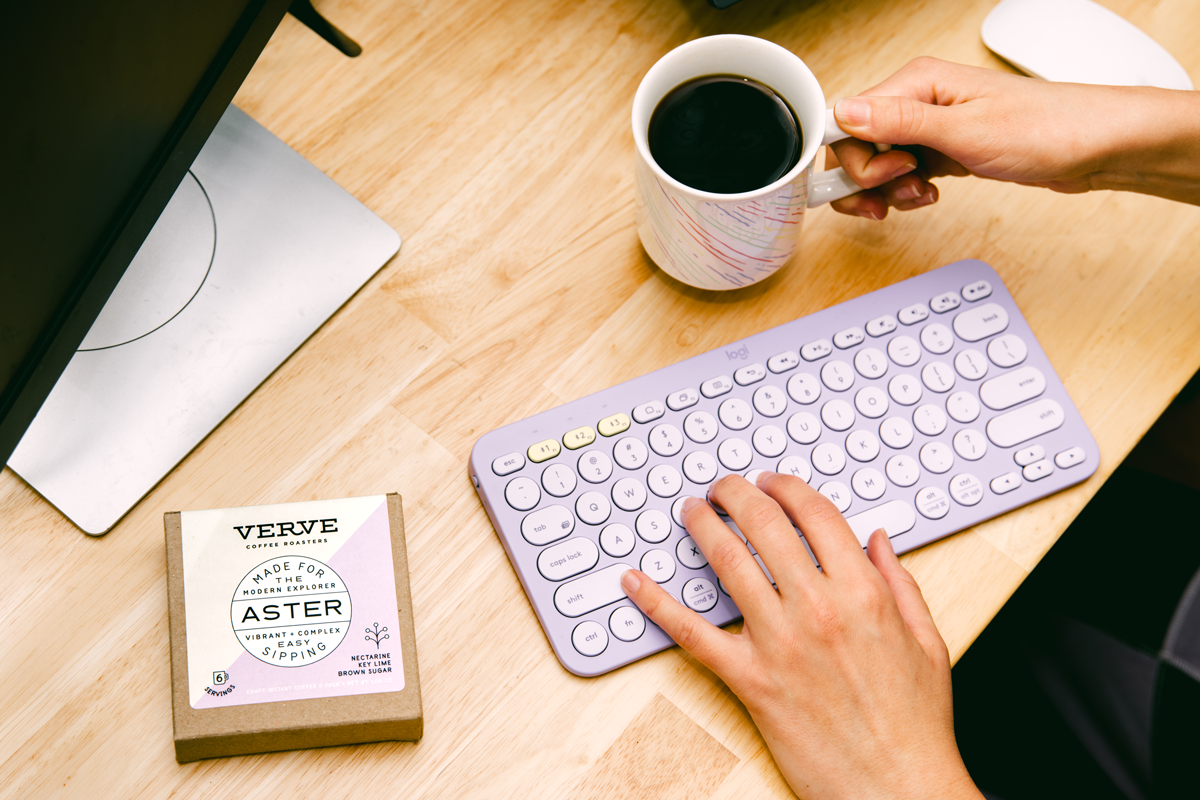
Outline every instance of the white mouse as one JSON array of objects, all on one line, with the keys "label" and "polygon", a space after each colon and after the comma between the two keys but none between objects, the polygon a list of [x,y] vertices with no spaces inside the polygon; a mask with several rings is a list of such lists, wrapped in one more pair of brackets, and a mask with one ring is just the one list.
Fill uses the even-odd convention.
[{"label": "white mouse", "polygon": [[981,31],[984,44],[997,55],[1022,71],[1049,81],[1112,85],[1151,86],[1192,91],[1193,84],[1186,71],[1165,49],[1144,32],[1117,14],[1090,0],[1002,0],[985,19]]}]

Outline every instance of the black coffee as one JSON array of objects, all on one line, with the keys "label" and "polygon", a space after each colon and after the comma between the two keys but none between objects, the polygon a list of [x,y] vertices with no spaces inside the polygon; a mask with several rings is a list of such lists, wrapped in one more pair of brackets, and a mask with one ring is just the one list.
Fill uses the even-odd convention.
[{"label": "black coffee", "polygon": [[740,76],[716,75],[692,80],[674,89],[660,101],[651,118],[648,134],[650,152],[656,163],[670,176],[688,186],[713,193],[730,194],[755,190],[768,185],[784,175],[797,164],[803,147],[802,133],[794,114],[785,101],[766,86]]}]

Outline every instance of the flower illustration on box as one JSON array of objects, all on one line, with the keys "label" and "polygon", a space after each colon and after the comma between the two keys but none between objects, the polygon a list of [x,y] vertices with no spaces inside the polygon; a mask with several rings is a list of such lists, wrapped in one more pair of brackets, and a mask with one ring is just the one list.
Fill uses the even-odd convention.
[{"label": "flower illustration on box", "polygon": [[373,628],[366,628],[365,630],[367,635],[363,639],[374,642],[378,650],[381,640],[390,638],[386,631],[389,629],[386,627],[380,628],[378,622],[373,624]]}]

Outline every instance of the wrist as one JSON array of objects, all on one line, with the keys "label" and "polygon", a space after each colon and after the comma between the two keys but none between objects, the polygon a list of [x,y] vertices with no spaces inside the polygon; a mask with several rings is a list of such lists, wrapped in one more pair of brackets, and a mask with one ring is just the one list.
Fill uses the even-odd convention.
[{"label": "wrist", "polygon": [[1096,169],[1090,176],[1092,188],[1138,192],[1200,205],[1200,93],[1144,87],[1109,87],[1110,103],[1106,104],[1108,134],[1102,137],[1095,160]]}]

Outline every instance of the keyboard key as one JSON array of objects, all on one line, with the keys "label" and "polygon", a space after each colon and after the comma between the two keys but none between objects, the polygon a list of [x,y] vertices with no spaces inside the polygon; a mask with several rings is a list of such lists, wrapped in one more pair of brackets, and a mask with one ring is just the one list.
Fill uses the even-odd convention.
[{"label": "keyboard key", "polygon": [[596,432],[589,426],[583,426],[567,432],[563,437],[563,443],[566,448],[570,450],[574,450],[592,444],[596,438]]},{"label": "keyboard key", "polygon": [[646,489],[640,482],[632,478],[624,478],[617,481],[611,489],[613,502],[624,511],[633,511],[639,509],[645,504],[647,497]]},{"label": "keyboard key", "polygon": [[1014,453],[1014,461],[1020,466],[1025,466],[1041,459],[1045,458],[1045,449],[1040,445],[1034,445],[1020,449]]},{"label": "keyboard key", "polygon": [[883,353],[875,348],[866,348],[856,354],[854,361],[855,367],[859,374],[866,378],[870,379],[882,377],[886,372],[888,367],[887,360]]},{"label": "keyboard key", "polygon": [[884,315],[868,322],[865,327],[867,334],[873,337],[879,337],[895,331],[897,327],[897,321],[895,317],[891,315]]},{"label": "keyboard key", "polygon": [[795,402],[806,405],[815,402],[820,396],[822,389],[819,381],[812,375],[808,373],[798,373],[790,378],[787,384],[787,393]]},{"label": "keyboard key", "polygon": [[766,385],[756,390],[753,396],[754,409],[759,413],[769,417],[777,417],[785,411],[787,406],[786,398],[783,390],[776,386]]},{"label": "keyboard key", "polygon": [[990,296],[992,292],[992,288],[989,282],[982,280],[964,286],[961,291],[963,298],[969,302],[973,302]]},{"label": "keyboard key", "polygon": [[981,432],[970,429],[964,429],[956,433],[953,439],[953,446],[956,453],[965,460],[972,461],[977,461],[986,454],[988,445],[985,437]]},{"label": "keyboard key", "polygon": [[664,513],[656,509],[641,512],[635,522],[636,531],[641,538],[650,543],[658,543],[664,541],[669,535],[671,531],[671,522]]},{"label": "keyboard key", "polygon": [[604,452],[597,450],[588,450],[581,455],[578,462],[579,476],[589,483],[601,483],[607,480],[612,475],[613,465],[611,460]]},{"label": "keyboard key", "polygon": [[990,486],[991,490],[996,494],[1004,494],[1018,488],[1021,483],[1021,477],[1012,471],[996,478],[991,481]]},{"label": "keyboard key", "polygon": [[539,463],[550,459],[557,456],[561,451],[561,447],[559,443],[556,439],[549,439],[530,446],[527,452],[529,460],[534,463]]},{"label": "keyboard key", "polygon": [[862,546],[866,547],[869,537],[874,531],[882,528],[890,538],[911,530],[915,524],[916,518],[912,506],[904,501],[894,500],[863,512],[847,517],[847,521]]},{"label": "keyboard key", "polygon": [[581,623],[575,628],[572,634],[572,644],[583,656],[591,657],[599,656],[606,648],[608,643],[608,634],[599,623],[590,620]]},{"label": "keyboard key", "polygon": [[[555,608],[566,617],[577,617],[627,597],[620,584],[620,576],[631,568],[628,564],[618,563],[560,585],[554,594]],[[589,623],[585,622],[576,628],[576,631]]]},{"label": "keyboard key", "polygon": [[765,366],[759,363],[742,367],[735,371],[734,375],[734,379],[738,385],[749,385],[762,380],[766,377],[767,372]]},{"label": "keyboard key", "polygon": [[513,452],[499,457],[493,460],[492,465],[492,469],[495,474],[499,476],[505,476],[523,468],[526,462],[524,457],[521,454]]},{"label": "keyboard key", "polygon": [[916,409],[913,416],[914,425],[920,432],[928,436],[937,436],[947,428],[947,417],[937,405],[925,404]]},{"label": "keyboard key", "polygon": [[576,477],[573,471],[568,466],[561,464],[554,464],[544,470],[541,477],[542,485],[546,492],[555,497],[563,497],[572,493],[577,485]]},{"label": "keyboard key", "polygon": [[535,507],[540,499],[541,492],[536,483],[530,478],[522,476],[513,479],[505,486],[505,499],[511,507],[519,511],[526,511]]},{"label": "keyboard key", "polygon": [[650,491],[659,497],[666,498],[671,497],[678,493],[682,487],[682,477],[677,469],[671,465],[661,464],[652,468],[647,477],[647,483]]},{"label": "keyboard key", "polygon": [[781,373],[794,368],[799,365],[799,354],[794,351],[786,351],[770,358],[767,363],[768,369],[774,373]]},{"label": "keyboard key", "polygon": [[605,527],[600,533],[600,546],[610,556],[620,558],[626,556],[633,550],[635,543],[633,533],[625,524],[615,523]]},{"label": "keyboard key", "polygon": [[889,405],[888,397],[878,386],[869,386],[859,390],[855,397],[855,407],[860,413],[869,418],[874,419],[881,417],[887,412]]},{"label": "keyboard key", "polygon": [[801,347],[800,354],[803,359],[807,361],[815,361],[825,357],[832,353],[832,345],[828,340],[822,339],[807,344]]},{"label": "keyboard key", "polygon": [[728,393],[733,387],[733,383],[729,376],[723,375],[704,381],[700,386],[700,390],[704,397],[711,398]]},{"label": "keyboard key", "polygon": [[692,569],[700,569],[707,565],[707,560],[697,544],[691,536],[687,536],[680,540],[676,547],[676,554],[678,561],[686,567]]},{"label": "keyboard key", "polygon": [[537,565],[542,576],[551,581],[560,581],[591,569],[598,562],[599,552],[595,544],[589,539],[580,536],[562,543],[547,548],[538,556]]},{"label": "keyboard key", "polygon": [[934,441],[926,444],[922,447],[919,454],[922,465],[928,470],[936,474],[942,474],[948,471],[953,465],[953,456],[950,446],[940,442]]},{"label": "keyboard key", "polygon": [[850,507],[852,501],[852,497],[850,492],[844,484],[838,481],[829,481],[820,486],[818,491],[832,501],[839,511],[843,513]]},{"label": "keyboard key", "polygon": [[1076,446],[1057,454],[1054,459],[1055,464],[1060,468],[1065,469],[1082,463],[1085,459],[1085,451],[1080,447]]},{"label": "keyboard key", "polygon": [[674,576],[676,569],[675,563],[669,553],[660,549],[654,549],[646,552],[642,557],[639,564],[641,571],[660,584],[668,581]]},{"label": "keyboard key", "polygon": [[632,415],[635,421],[641,424],[644,424],[659,418],[665,413],[665,408],[662,402],[658,401],[650,401],[633,408]]},{"label": "keyboard key", "polygon": [[678,390],[667,397],[667,405],[671,410],[678,411],[696,404],[699,400],[699,393],[694,389],[688,389]]},{"label": "keyboard key", "polygon": [[839,332],[834,335],[833,340],[834,345],[840,349],[847,349],[862,343],[865,339],[865,335],[862,328],[854,327]]},{"label": "keyboard key", "polygon": [[718,415],[721,423],[732,430],[742,430],[749,426],[753,419],[753,413],[750,406],[745,401],[738,398],[730,398],[722,403],[718,409]]},{"label": "keyboard key", "polygon": [[845,453],[835,444],[827,442],[816,446],[812,452],[813,467],[819,472],[826,475],[835,475],[844,469],[846,461]]},{"label": "keyboard key", "polygon": [[855,379],[854,372],[846,362],[838,360],[827,362],[821,369],[821,379],[825,386],[835,391],[845,391],[853,386]]},{"label": "keyboard key", "polygon": [[1054,469],[1053,465],[1047,460],[1040,460],[1024,467],[1022,471],[1023,477],[1027,480],[1032,482],[1043,478],[1051,474]]},{"label": "keyboard key", "polygon": [[712,441],[718,433],[718,427],[716,419],[706,411],[696,411],[689,414],[684,421],[684,431],[690,440],[699,443],[706,443]]},{"label": "keyboard key", "polygon": [[788,456],[780,460],[776,470],[779,474],[789,474],[799,478],[807,483],[811,478],[811,469],[807,461],[803,457],[797,456]]},{"label": "keyboard key", "polygon": [[989,365],[983,354],[973,349],[968,349],[958,353],[955,358],[954,363],[955,368],[959,375],[968,380],[978,380],[986,375]]},{"label": "keyboard key", "polygon": [[645,618],[638,609],[628,606],[622,606],[615,610],[609,618],[609,627],[614,637],[623,642],[632,642],[639,638],[644,633],[646,625]]},{"label": "keyboard key", "polygon": [[912,366],[920,360],[921,352],[916,340],[906,335],[896,337],[889,341],[887,349],[889,357],[898,365],[904,367]]},{"label": "keyboard key", "polygon": [[611,437],[628,429],[631,425],[629,416],[623,413],[618,413],[600,420],[597,424],[597,429],[602,436]]},{"label": "keyboard key", "polygon": [[936,487],[926,487],[919,491],[916,499],[917,509],[922,515],[930,519],[939,519],[945,516],[949,510],[949,499],[945,492]]},{"label": "keyboard key", "polygon": [[899,374],[890,380],[888,386],[888,392],[892,400],[902,405],[912,405],[919,401],[922,395],[922,388],[918,379],[910,374]]},{"label": "keyboard key", "polygon": [[821,426],[815,416],[807,412],[799,412],[790,417],[787,424],[787,432],[792,439],[801,444],[810,444],[818,439],[821,434]]},{"label": "keyboard key", "polygon": [[702,613],[712,610],[717,604],[718,598],[717,590],[712,582],[706,578],[694,578],[686,582],[681,592],[681,597],[684,603],[694,611]]},{"label": "keyboard key", "polygon": [[913,325],[926,319],[929,315],[928,308],[923,304],[920,303],[900,309],[897,315],[899,322],[905,325]]},{"label": "keyboard key", "polygon": [[850,457],[859,462],[869,462],[879,455],[880,444],[878,439],[871,431],[860,429],[849,434],[846,440],[846,450]]},{"label": "keyboard key", "polygon": [[1044,374],[1036,367],[1026,366],[984,382],[979,389],[980,398],[985,405],[994,410],[1000,410],[1011,407],[1042,394],[1046,388],[1046,380]]},{"label": "keyboard key", "polygon": [[1061,405],[1050,399],[1043,399],[993,418],[987,425],[987,434],[992,443],[1000,447],[1011,447],[1060,427],[1066,419]]},{"label": "keyboard key", "polygon": [[983,485],[977,477],[967,472],[956,476],[950,480],[950,493],[959,504],[966,506],[972,506],[977,504],[983,499],[984,493]]},{"label": "keyboard key", "polygon": [[955,385],[955,375],[951,368],[942,361],[933,361],[923,367],[921,375],[923,384],[932,391],[942,393],[949,391]]},{"label": "keyboard key", "polygon": [[989,303],[982,306],[971,308],[957,315],[954,319],[953,324],[955,333],[964,340],[970,342],[980,341],[1003,331],[1007,328],[1009,321],[1008,313],[1003,307],[994,303]]},{"label": "keyboard key", "polygon": [[851,481],[852,488],[857,495],[867,501],[873,501],[882,496],[886,487],[883,477],[878,471],[872,468],[864,468],[855,472]]},{"label": "keyboard key", "polygon": [[897,455],[889,459],[885,467],[888,478],[891,482],[901,487],[909,487],[916,483],[920,475],[920,469],[915,459],[907,455]]},{"label": "keyboard key", "polygon": [[764,456],[770,458],[775,458],[783,454],[787,447],[788,442],[785,433],[774,425],[764,425],[755,430],[752,440],[755,449]]},{"label": "keyboard key", "polygon": [[901,449],[908,446],[913,441],[914,433],[912,425],[905,419],[901,417],[890,417],[880,425],[880,437],[886,445],[894,449]]},{"label": "keyboard key", "polygon": [[957,294],[948,292],[937,296],[930,300],[929,306],[935,313],[942,314],[957,308],[962,303]]},{"label": "keyboard key", "polygon": [[614,447],[614,460],[622,467],[628,470],[639,469],[647,460],[649,454],[645,444],[638,439],[627,437],[618,441]]},{"label": "keyboard key", "polygon": [[664,423],[656,426],[651,430],[648,437],[650,448],[660,456],[671,456],[676,454],[682,449],[684,442],[683,434],[673,425]]},{"label": "keyboard key", "polygon": [[522,521],[521,526],[522,536],[532,545],[541,546],[565,537],[573,531],[575,522],[569,510],[561,505],[552,505],[527,515]]},{"label": "keyboard key", "polygon": [[672,504],[671,509],[671,517],[675,523],[681,527],[685,526],[684,525],[682,517],[682,506],[687,497],[688,496],[678,497]]},{"label": "keyboard key", "polygon": [[575,505],[577,517],[586,524],[597,525],[604,523],[609,517],[611,513],[611,504],[605,495],[595,491],[588,491],[578,497]]},{"label": "keyboard key", "polygon": [[960,423],[968,423],[977,419],[981,411],[980,404],[973,394],[961,391],[948,396],[946,403],[947,411],[951,418]]},{"label": "keyboard key", "polygon": [[717,467],[715,458],[706,451],[695,451],[686,456],[683,463],[683,471],[688,480],[696,484],[703,485],[712,481],[716,477]]},{"label": "keyboard key", "polygon": [[732,471],[740,471],[749,466],[753,455],[750,445],[741,439],[733,438],[722,441],[718,448],[717,455],[721,464]]},{"label": "keyboard key", "polygon": [[847,430],[855,423],[855,413],[850,404],[839,398],[825,403],[821,410],[821,418],[825,425],[831,429],[838,432]]},{"label": "keyboard key", "polygon": [[987,349],[988,356],[993,363],[1000,367],[1005,368],[1013,366],[1023,361],[1027,355],[1027,347],[1022,339],[1014,334],[1006,334],[1005,336],[999,337],[990,342]]},{"label": "keyboard key", "polygon": [[943,354],[951,350],[954,344],[953,336],[947,327],[939,323],[935,323],[925,327],[921,332],[920,336],[922,345],[930,352],[937,355]]}]

